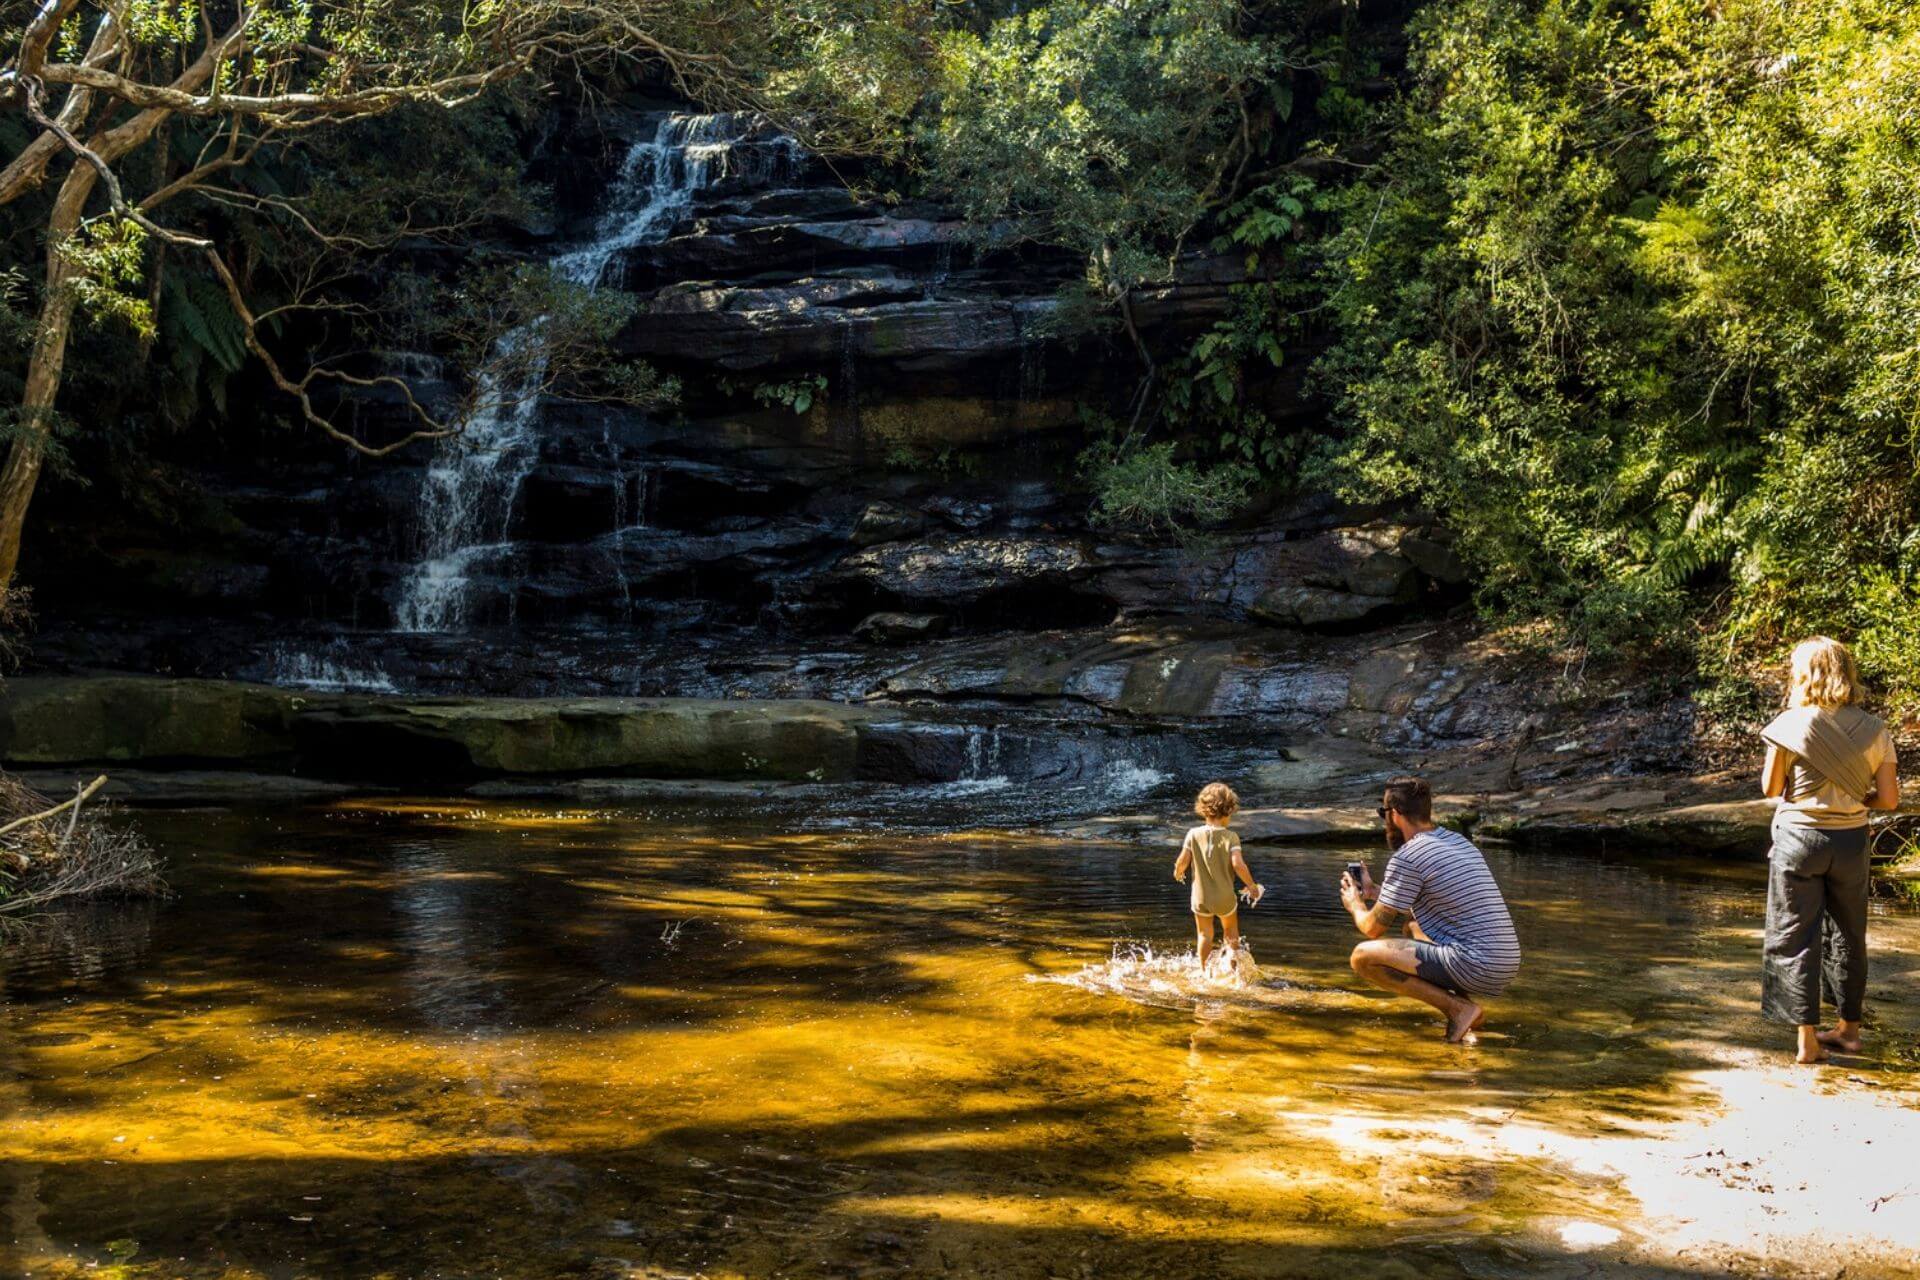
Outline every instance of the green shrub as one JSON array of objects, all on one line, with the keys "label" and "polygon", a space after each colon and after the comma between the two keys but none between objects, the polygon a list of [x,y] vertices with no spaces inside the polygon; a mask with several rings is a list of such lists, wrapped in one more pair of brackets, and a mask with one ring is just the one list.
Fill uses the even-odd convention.
[{"label": "green shrub", "polygon": [[1197,526],[1216,525],[1239,513],[1246,505],[1258,474],[1246,463],[1205,464],[1177,459],[1174,442],[1142,444],[1107,439],[1092,445],[1082,457],[1083,473],[1093,493],[1093,517],[1100,524],[1141,532],[1176,533]]}]

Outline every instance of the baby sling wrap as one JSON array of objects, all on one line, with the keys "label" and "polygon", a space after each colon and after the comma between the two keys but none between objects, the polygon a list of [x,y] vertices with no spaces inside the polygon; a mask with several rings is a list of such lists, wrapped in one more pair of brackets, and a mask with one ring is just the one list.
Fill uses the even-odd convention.
[{"label": "baby sling wrap", "polygon": [[1866,754],[1882,730],[1881,721],[1858,707],[1846,706],[1838,708],[1802,708],[1807,714],[1789,713],[1776,718],[1762,733],[1765,741],[1800,758],[1813,770],[1855,799],[1864,799],[1873,791],[1875,782]]}]

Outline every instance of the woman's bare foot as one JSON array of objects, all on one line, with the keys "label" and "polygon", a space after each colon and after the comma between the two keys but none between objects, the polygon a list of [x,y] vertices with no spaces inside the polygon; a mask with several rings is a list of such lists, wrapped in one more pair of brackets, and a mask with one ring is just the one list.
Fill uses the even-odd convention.
[{"label": "woman's bare foot", "polygon": [[1842,1021],[1831,1031],[1821,1031],[1816,1034],[1816,1040],[1820,1045],[1849,1054],[1859,1053],[1862,1048],[1862,1040],[1858,1023],[1849,1023]]},{"label": "woman's bare foot", "polygon": [[1823,1048],[1810,1051],[1803,1049],[1796,1056],[1796,1063],[1802,1065],[1816,1065],[1825,1063],[1829,1061],[1829,1055]]},{"label": "woman's bare foot", "polygon": [[1472,1044],[1478,1042],[1475,1033],[1484,1021],[1485,1013],[1478,1005],[1470,1001],[1461,1001],[1449,1017],[1446,1037],[1449,1043],[1459,1043]]},{"label": "woman's bare foot", "polygon": [[1826,1062],[1829,1057],[1814,1026],[1800,1026],[1798,1030],[1798,1048],[1795,1061],[1802,1065],[1815,1065]]}]

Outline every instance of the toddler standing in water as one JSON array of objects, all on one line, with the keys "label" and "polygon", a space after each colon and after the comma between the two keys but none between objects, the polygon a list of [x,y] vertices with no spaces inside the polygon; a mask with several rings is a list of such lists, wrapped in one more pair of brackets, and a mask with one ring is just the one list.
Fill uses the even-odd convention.
[{"label": "toddler standing in water", "polygon": [[1187,832],[1173,870],[1174,879],[1184,882],[1190,869],[1193,873],[1191,908],[1197,929],[1199,958],[1204,970],[1215,951],[1214,920],[1219,920],[1228,959],[1236,964],[1240,942],[1234,881],[1236,875],[1245,886],[1248,905],[1258,903],[1265,889],[1254,881],[1244,859],[1240,837],[1227,826],[1238,807],[1238,796],[1224,782],[1207,783],[1195,801],[1195,813],[1205,821]]}]

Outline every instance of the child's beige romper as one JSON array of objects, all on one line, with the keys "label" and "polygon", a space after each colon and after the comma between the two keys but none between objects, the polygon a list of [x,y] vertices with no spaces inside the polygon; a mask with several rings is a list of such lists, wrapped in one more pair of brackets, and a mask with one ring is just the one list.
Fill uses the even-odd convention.
[{"label": "child's beige romper", "polygon": [[1238,906],[1232,860],[1234,851],[1240,848],[1240,838],[1230,829],[1202,825],[1190,829],[1183,846],[1191,853],[1193,874],[1191,897],[1192,913],[1225,917],[1234,913]]}]

